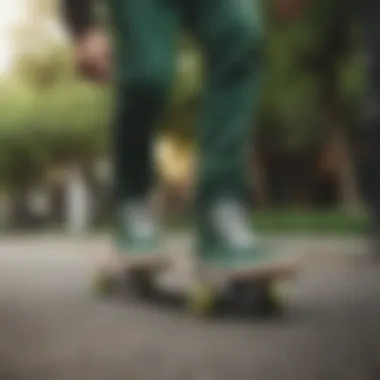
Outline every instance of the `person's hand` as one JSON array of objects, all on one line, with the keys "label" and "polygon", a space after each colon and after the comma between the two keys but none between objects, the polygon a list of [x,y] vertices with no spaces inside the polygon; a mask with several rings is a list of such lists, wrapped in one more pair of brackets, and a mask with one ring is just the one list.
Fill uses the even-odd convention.
[{"label": "person's hand", "polygon": [[105,33],[100,29],[90,29],[77,38],[75,42],[75,49],[74,53],[76,69],[85,78],[97,82],[106,82],[110,80],[111,60],[110,47],[108,39]]},{"label": "person's hand", "polygon": [[311,0],[275,0],[275,13],[278,20],[283,21],[292,21],[300,17],[305,8],[310,1]]}]

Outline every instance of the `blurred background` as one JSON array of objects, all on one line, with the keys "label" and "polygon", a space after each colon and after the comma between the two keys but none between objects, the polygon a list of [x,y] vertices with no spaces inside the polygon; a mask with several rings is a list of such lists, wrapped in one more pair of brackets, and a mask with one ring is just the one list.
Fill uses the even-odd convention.
[{"label": "blurred background", "polygon": [[[274,16],[272,0],[262,0],[267,26],[263,88],[258,119],[252,122],[252,152],[249,168],[255,184],[251,197],[253,206],[252,221],[269,247],[297,258],[303,270],[294,282],[280,291],[286,303],[286,313],[281,320],[249,323],[238,320],[200,320],[170,309],[136,302],[103,302],[90,291],[101,258],[109,252],[109,243],[104,232],[112,216],[111,174],[108,136],[113,105],[112,84],[98,85],[85,81],[75,73],[70,42],[62,21],[58,0],[0,0],[0,236],[0,380],[59,380],[136,380],[261,380],[380,379],[380,284],[379,267],[363,257],[373,248],[365,235],[371,223],[362,190],[370,177],[364,164],[367,153],[365,137],[365,68],[367,59],[364,50],[362,24],[357,12],[350,12],[349,0],[315,0],[295,23],[282,23]],[[159,175],[155,190],[156,199],[167,211],[170,235],[167,243],[180,283],[192,252],[191,234],[174,229],[191,223],[192,180],[195,161],[194,123],[201,97],[203,71],[200,50],[192,36],[182,34],[178,51],[176,79],[167,113],[154,147]],[[107,14],[99,8],[106,24]]]},{"label": "blurred background", "polygon": [[[252,217],[259,229],[304,229],[361,232],[367,228],[367,217],[361,189],[366,171],[361,167],[366,147],[362,137],[364,74],[364,57],[360,22],[355,13],[336,11],[336,2],[325,0],[316,2],[294,23],[284,25],[275,20],[270,2],[263,2],[267,26],[265,72],[259,118],[253,122],[251,172],[255,179],[255,187],[252,196],[256,211]],[[71,57],[70,44],[57,0],[0,0],[0,174],[1,232],[6,233],[23,230],[62,229],[77,232],[103,226],[110,218],[110,191],[111,175],[108,157],[108,132],[113,100],[111,85],[99,85],[88,83],[75,74]],[[161,126],[155,149],[159,174],[156,191],[158,197],[174,216],[188,207],[195,159],[193,126],[200,99],[202,79],[202,59],[199,48],[191,36],[183,34],[178,52],[177,77],[165,121]]]}]

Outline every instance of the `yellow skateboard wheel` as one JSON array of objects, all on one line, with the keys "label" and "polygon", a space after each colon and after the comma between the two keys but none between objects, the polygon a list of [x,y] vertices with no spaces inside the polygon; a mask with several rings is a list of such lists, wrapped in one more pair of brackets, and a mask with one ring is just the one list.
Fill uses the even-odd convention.
[{"label": "yellow skateboard wheel", "polygon": [[193,315],[200,316],[206,316],[212,314],[215,308],[217,295],[215,289],[208,285],[204,284],[198,284],[190,289],[189,293],[187,295],[187,305],[188,309]]},{"label": "yellow skateboard wheel", "polygon": [[105,296],[103,295],[108,295],[112,294],[115,288],[115,279],[113,275],[112,277],[112,274],[105,271],[101,271],[96,274],[94,279],[93,282],[93,290],[96,295]]},{"label": "yellow skateboard wheel", "polygon": [[285,298],[284,283],[277,281],[272,281],[267,284],[265,295],[266,300],[265,301],[266,308],[268,312],[272,313],[276,313],[284,309],[285,302]]}]

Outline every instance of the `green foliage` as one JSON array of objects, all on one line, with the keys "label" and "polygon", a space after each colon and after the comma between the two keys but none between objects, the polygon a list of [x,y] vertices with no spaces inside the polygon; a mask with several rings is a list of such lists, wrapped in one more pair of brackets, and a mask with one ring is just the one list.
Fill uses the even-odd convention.
[{"label": "green foliage", "polygon": [[17,83],[2,87],[0,94],[0,174],[2,185],[14,189],[21,188],[29,183],[45,176],[47,170],[51,165],[76,159],[85,160],[91,159],[104,153],[107,145],[107,137],[106,128],[110,107],[110,98],[108,90],[75,81],[57,85],[41,90],[30,85]]},{"label": "green foliage", "polygon": [[269,15],[267,22],[268,26],[267,35],[266,54],[261,115],[262,127],[270,126],[275,129],[274,134],[281,143],[295,149],[316,141],[329,126],[324,121],[321,99],[324,86],[330,84],[337,88],[345,112],[346,120],[358,125],[364,80],[360,43],[361,31],[351,0],[346,1],[336,0],[311,1],[312,5],[302,18],[290,25],[279,24]]},{"label": "green foliage", "polygon": [[[33,179],[43,177],[49,165],[61,162],[68,162],[75,159],[90,160],[106,152],[107,148],[108,122],[112,108],[112,97],[109,88],[89,84],[75,78],[67,49],[51,46],[44,55],[27,55],[17,64],[15,77],[0,83],[0,171],[1,185],[13,188],[20,188]],[[350,128],[359,118],[360,100],[363,89],[363,76],[361,52],[357,45],[360,35],[360,27],[352,21],[352,13],[347,11],[346,2],[341,3],[328,0],[315,1],[314,6],[297,22],[291,25],[277,24],[268,11],[266,51],[263,75],[259,131],[270,131],[280,144],[294,150],[314,142],[321,136],[325,128],[320,102],[322,85],[327,81],[326,72],[334,67],[339,92]],[[164,128],[182,136],[192,136],[202,85],[202,61],[200,51],[194,42],[186,36],[181,41],[177,76]]]},{"label": "green foliage", "polygon": [[14,66],[12,74],[13,74],[12,78],[29,85],[40,88],[43,87],[48,87],[59,82],[66,81],[69,79],[72,80],[74,75],[70,56],[70,52],[67,47],[55,44],[51,44],[38,52],[27,52],[21,55]]},{"label": "green foliage", "polygon": [[[29,183],[45,176],[49,167],[58,163],[67,163],[74,160],[92,160],[107,153],[109,122],[112,110],[112,95],[110,86],[101,86],[82,81],[75,77],[65,50],[55,50],[44,56],[27,56],[16,66],[15,75],[0,85],[0,176],[2,186],[13,189],[21,189]],[[200,87],[201,75],[199,54],[190,46],[179,58],[176,85],[173,90],[172,100],[168,112],[168,120],[163,127],[181,134],[188,134],[192,127],[192,109],[191,104],[197,97]]]}]

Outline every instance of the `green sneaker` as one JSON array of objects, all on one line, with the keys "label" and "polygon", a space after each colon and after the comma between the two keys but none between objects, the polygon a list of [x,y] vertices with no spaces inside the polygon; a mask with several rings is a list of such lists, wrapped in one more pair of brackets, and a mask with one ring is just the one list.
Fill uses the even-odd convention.
[{"label": "green sneaker", "polygon": [[210,220],[212,228],[211,238],[207,241],[201,242],[199,253],[200,255],[201,263],[207,267],[235,272],[233,271],[271,270],[279,265],[287,262],[287,258],[277,252],[271,250],[264,246],[258,237],[250,227],[248,216],[243,206],[239,202],[228,200],[218,203],[212,211]]},{"label": "green sneaker", "polygon": [[162,234],[160,230],[159,220],[157,216],[145,202],[130,202],[121,209],[118,219],[118,225],[115,238],[116,244],[116,249],[121,260],[132,265],[151,265],[163,262],[163,243]]}]

